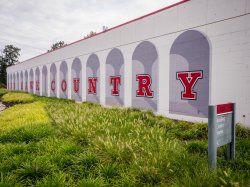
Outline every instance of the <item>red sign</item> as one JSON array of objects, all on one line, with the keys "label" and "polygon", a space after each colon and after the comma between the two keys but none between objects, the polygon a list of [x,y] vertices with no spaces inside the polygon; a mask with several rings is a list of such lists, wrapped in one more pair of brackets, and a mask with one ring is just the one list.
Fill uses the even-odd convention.
[{"label": "red sign", "polygon": [[222,114],[229,113],[233,111],[233,104],[231,103],[227,103],[229,104],[223,104],[217,105],[217,114]]}]

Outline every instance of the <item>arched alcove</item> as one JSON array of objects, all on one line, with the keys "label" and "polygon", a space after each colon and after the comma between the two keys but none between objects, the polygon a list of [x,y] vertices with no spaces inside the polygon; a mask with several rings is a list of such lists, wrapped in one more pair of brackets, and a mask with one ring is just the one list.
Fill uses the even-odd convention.
[{"label": "arched alcove", "polygon": [[35,71],[35,79],[34,88],[37,95],[40,95],[40,69],[37,67]]},{"label": "arched alcove", "polygon": [[46,65],[44,65],[42,69],[42,95],[44,96],[48,96],[48,89],[47,91],[48,87],[48,73]]},{"label": "arched alcove", "polygon": [[100,101],[100,64],[98,56],[95,54],[91,54],[87,61],[86,69],[86,73],[87,89],[86,88],[87,101],[89,101],[99,103]]},{"label": "arched alcove", "polygon": [[29,86],[30,90],[29,90],[32,94],[34,91],[34,76],[33,69],[30,69],[30,71],[29,76],[30,74],[29,82]]},{"label": "arched alcove", "polygon": [[193,30],[189,30],[179,35],[175,40],[171,48],[170,53],[170,80],[169,84],[170,88],[169,101],[169,112],[172,114],[176,114],[192,116],[197,117],[208,117],[209,88],[209,74],[210,54],[210,50],[209,43],[207,39],[201,32]]},{"label": "arched alcove", "polygon": [[120,106],[124,104],[124,59],[122,53],[119,49],[115,48],[109,52],[109,53],[106,60],[106,102],[107,105],[116,105]]},{"label": "arched alcove", "polygon": [[25,78],[24,83],[24,88],[25,92],[28,92],[28,72],[26,69],[25,71],[24,80]]},{"label": "arched alcove", "polygon": [[50,68],[50,95],[51,97],[55,97],[57,96],[56,92],[57,94],[57,87],[56,89],[57,81],[58,81],[57,78],[56,73],[57,75],[57,70],[55,64],[53,63]]},{"label": "arched alcove", "polygon": [[132,59],[132,106],[144,109],[150,110],[157,111],[158,99],[158,55],[156,47],[151,42],[147,41],[142,41],[136,48],[133,54]]},{"label": "arched alcove", "polygon": [[72,83],[71,84],[72,86],[71,91],[72,89],[71,95],[72,93],[72,99],[76,100],[77,101],[82,101],[82,83],[81,76],[82,70],[82,66],[81,62],[79,58],[75,58],[73,61],[71,71],[71,79]]},{"label": "arched alcove", "polygon": [[20,90],[19,83],[19,72],[17,72],[16,85],[16,90]]},{"label": "arched alcove", "polygon": [[16,77],[14,72],[12,78],[13,85],[12,89],[15,90],[16,88]]},{"label": "arched alcove", "polygon": [[12,75],[11,73],[9,77],[10,87],[9,85],[11,91],[13,88],[13,84]]},{"label": "arched alcove", "polygon": [[68,98],[68,94],[67,92],[68,88],[66,87],[68,87],[68,83],[67,79],[68,75],[68,68],[66,62],[63,61],[60,66],[60,75],[59,73],[60,79],[59,85],[60,91],[60,98]]},{"label": "arched alcove", "polygon": [[24,91],[24,78],[23,71],[21,71],[20,76],[20,90],[23,91]]}]

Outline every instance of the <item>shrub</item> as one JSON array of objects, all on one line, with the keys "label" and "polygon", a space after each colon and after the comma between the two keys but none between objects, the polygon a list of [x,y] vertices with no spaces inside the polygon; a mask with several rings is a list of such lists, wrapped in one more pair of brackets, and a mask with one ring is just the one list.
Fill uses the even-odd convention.
[{"label": "shrub", "polygon": [[0,88],[0,97],[7,93],[7,90],[3,88]]},{"label": "shrub", "polygon": [[21,168],[16,170],[15,173],[20,181],[24,181],[24,180],[28,181],[30,180],[33,182],[46,176],[50,172],[51,168],[50,164],[46,162],[37,160],[32,160],[34,161],[29,161],[24,163]]}]

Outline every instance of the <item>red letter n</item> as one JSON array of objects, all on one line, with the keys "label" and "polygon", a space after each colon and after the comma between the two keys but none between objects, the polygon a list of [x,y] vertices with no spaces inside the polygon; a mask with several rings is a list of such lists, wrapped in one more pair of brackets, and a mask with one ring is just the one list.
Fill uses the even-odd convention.
[{"label": "red letter n", "polygon": [[136,92],[136,96],[139,97],[153,97],[153,91],[150,90],[151,82],[152,84],[151,76],[147,74],[138,74],[137,76],[136,74],[136,79],[138,82],[138,90]]},{"label": "red letter n", "polygon": [[97,83],[96,85],[98,78],[96,77],[88,77],[88,94],[96,94],[96,89]]},{"label": "red letter n", "polygon": [[121,76],[110,76],[110,85],[113,85],[113,89],[111,91],[111,95],[118,96],[119,96],[119,90],[118,85],[121,85]]},{"label": "red letter n", "polygon": [[185,91],[181,92],[181,98],[187,100],[196,100],[197,98],[197,94],[193,89],[198,80],[203,78],[203,72],[201,71],[193,71],[191,72],[177,72],[177,80],[178,78],[181,82],[184,88],[184,90]]}]

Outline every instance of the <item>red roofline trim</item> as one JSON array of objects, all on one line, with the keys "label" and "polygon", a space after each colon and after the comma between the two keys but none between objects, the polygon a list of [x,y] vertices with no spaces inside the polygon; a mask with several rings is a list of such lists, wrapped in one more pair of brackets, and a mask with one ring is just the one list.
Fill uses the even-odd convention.
[{"label": "red roofline trim", "polygon": [[111,28],[104,31],[98,33],[94,35],[87,38],[84,38],[71,43],[66,45],[62,47],[49,52],[44,53],[31,58],[21,62],[22,63],[36,58],[42,56],[46,54],[51,53],[57,50],[59,50],[65,47],[67,47],[76,43],[80,42],[84,40],[86,40],[99,35],[110,31],[115,29],[126,25],[142,19],[158,13],[171,8],[179,5],[186,2],[191,1],[189,0],[183,0],[181,1],[171,5],[158,10],[145,15],[129,21],[124,23]]}]

